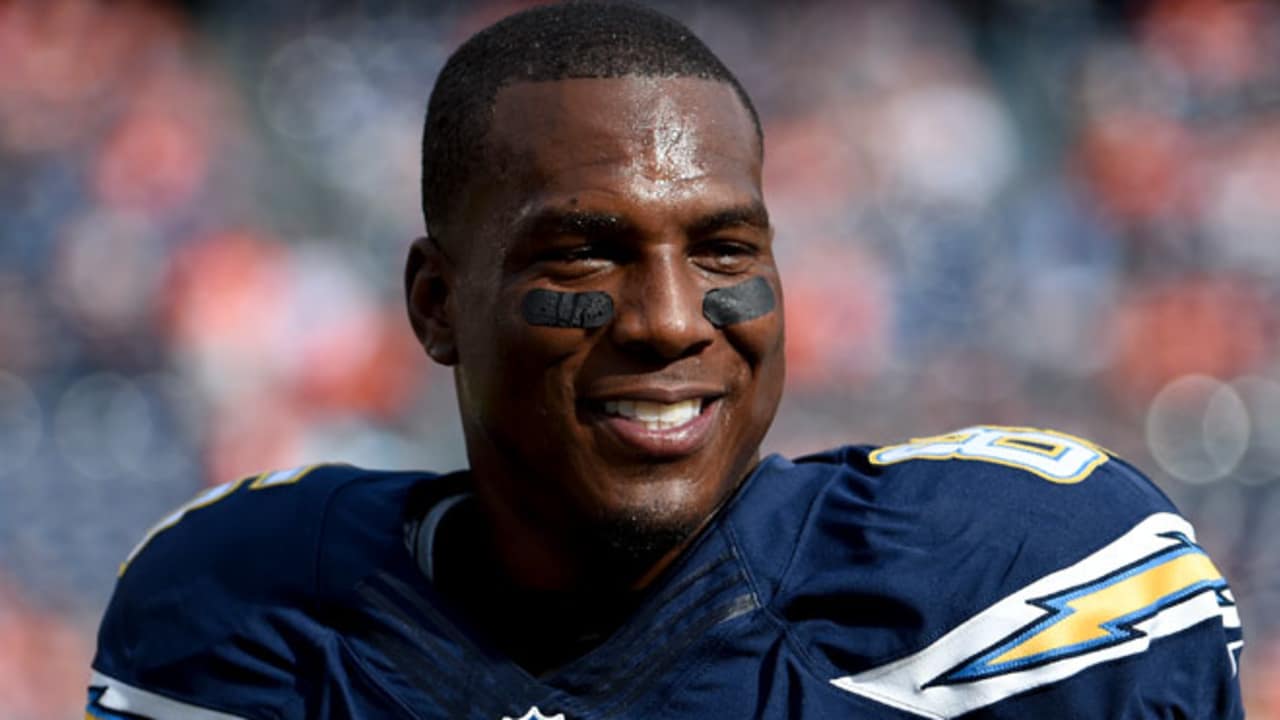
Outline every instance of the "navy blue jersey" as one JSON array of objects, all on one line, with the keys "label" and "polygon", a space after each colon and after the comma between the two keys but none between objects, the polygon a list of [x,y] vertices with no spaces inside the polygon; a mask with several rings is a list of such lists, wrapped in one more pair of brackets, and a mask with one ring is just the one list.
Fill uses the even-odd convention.
[{"label": "navy blue jersey", "polygon": [[163,520],[128,558],[102,624],[89,692],[88,718],[473,718],[477,720],[637,718],[1242,718],[1237,677],[1241,637],[1238,614],[1226,583],[1168,499],[1135,469],[1088,442],[1050,431],[984,426],[883,448],[846,447],[796,460],[767,457],[677,562],[652,584],[629,619],[591,652],[536,678],[486,644],[434,589],[430,579],[433,523],[469,490],[466,475],[376,472],[336,464],[272,473],[211,489]]}]

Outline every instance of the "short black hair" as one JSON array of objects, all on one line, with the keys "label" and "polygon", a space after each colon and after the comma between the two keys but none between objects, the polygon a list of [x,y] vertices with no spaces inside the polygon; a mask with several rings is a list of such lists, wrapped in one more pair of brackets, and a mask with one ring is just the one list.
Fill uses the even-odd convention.
[{"label": "short black hair", "polygon": [[472,36],[450,56],[439,75],[428,103],[422,145],[422,205],[428,233],[436,237],[475,167],[485,156],[485,145],[497,92],[507,84],[576,78],[655,77],[690,77],[720,81],[730,84],[753,119],[758,141],[763,139],[757,111],[740,83],[714,53],[683,24],[655,10],[629,3],[571,2],[533,8],[507,17]]}]

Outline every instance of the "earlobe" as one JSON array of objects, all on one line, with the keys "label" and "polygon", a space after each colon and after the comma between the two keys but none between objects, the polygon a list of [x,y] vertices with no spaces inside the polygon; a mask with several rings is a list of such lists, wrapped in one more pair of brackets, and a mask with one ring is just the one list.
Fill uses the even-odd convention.
[{"label": "earlobe", "polygon": [[408,315],[415,334],[428,355],[442,365],[455,365],[458,361],[452,317],[451,277],[447,260],[436,243],[429,238],[423,237],[415,240],[410,248],[406,264],[404,280]]}]

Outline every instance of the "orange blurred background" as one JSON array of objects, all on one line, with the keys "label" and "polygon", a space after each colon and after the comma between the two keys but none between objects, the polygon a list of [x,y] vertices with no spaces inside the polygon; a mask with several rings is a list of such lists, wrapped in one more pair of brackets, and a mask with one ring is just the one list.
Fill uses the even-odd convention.
[{"label": "orange blurred background", "polygon": [[[657,4],[690,25],[738,72],[766,123],[766,190],[787,290],[789,369],[787,398],[765,449],[793,454],[847,442],[887,442],[981,422],[1054,427],[1092,438],[1143,466],[1200,528],[1200,538],[1232,582],[1246,626],[1243,678],[1251,717],[1280,719],[1280,560],[1267,554],[1280,543],[1280,44],[1280,8],[1272,3],[1204,0],[953,3],[906,0],[781,4],[693,1]],[[473,30],[526,3],[282,2],[0,1],[0,699],[0,720],[79,716],[96,627],[120,561],[151,523],[205,485],[272,468],[336,459],[378,467],[452,469],[465,463],[450,379],[415,346],[401,306],[400,269],[409,240],[422,231],[418,198],[420,119],[435,75],[447,54]]]}]

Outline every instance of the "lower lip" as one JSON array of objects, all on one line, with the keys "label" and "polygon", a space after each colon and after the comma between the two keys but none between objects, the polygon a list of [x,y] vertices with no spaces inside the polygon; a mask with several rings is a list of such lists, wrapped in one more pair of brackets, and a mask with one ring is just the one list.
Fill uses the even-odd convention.
[{"label": "lower lip", "polygon": [[649,429],[643,422],[628,418],[600,413],[596,414],[597,421],[612,436],[628,449],[643,455],[658,458],[676,458],[692,454],[706,444],[721,404],[718,399],[707,403],[698,415],[682,425],[664,429]]}]

